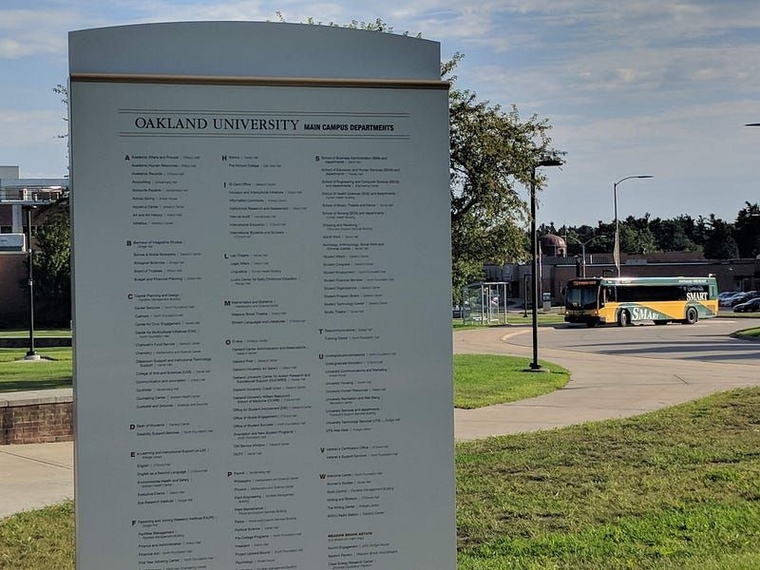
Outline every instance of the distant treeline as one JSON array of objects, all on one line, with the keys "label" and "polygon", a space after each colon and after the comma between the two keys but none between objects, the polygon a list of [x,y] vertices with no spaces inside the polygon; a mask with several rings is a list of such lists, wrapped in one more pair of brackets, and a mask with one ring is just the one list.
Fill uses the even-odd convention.
[{"label": "distant treeline", "polygon": [[[671,219],[654,218],[648,213],[639,219],[632,216],[620,220],[620,251],[629,254],[642,254],[660,252],[677,252],[681,251],[700,252],[708,259],[754,258],[760,255],[760,206],[746,202],[746,206],[739,211],[735,221],[730,222],[717,218],[712,214],[707,218],[700,216],[696,218],[684,215]],[[615,224],[598,221],[596,228],[588,225],[555,227],[554,223],[540,226],[539,235],[553,233],[566,239],[569,256],[581,255],[584,244],[586,254],[612,252],[614,244]]]}]

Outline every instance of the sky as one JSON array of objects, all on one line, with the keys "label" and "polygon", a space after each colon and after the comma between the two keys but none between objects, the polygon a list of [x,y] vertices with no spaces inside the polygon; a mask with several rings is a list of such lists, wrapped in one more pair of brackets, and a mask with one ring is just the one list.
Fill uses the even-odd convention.
[{"label": "sky", "polygon": [[746,123],[760,122],[760,2],[754,0],[629,0],[622,2],[591,0],[408,0],[403,3],[356,0],[299,1],[295,0],[3,0],[0,4],[0,165],[17,165],[25,178],[60,178],[67,174],[65,106],[52,88],[67,81],[67,33],[72,30],[152,22],[226,20],[277,21],[279,12],[287,22],[371,22],[379,18],[398,32],[440,42],[443,61],[458,53],[465,54],[456,71],[456,85],[508,110],[513,103],[525,119],[534,114],[549,120],[554,147],[567,153],[565,166],[543,169],[549,181],[539,197],[538,223],[577,226],[611,222],[614,217],[614,184],[628,176],[652,175],[652,179],[626,179],[617,185],[618,216],[673,218],[682,215],[716,217],[732,222],[746,202],[760,203],[760,127],[744,127]]}]

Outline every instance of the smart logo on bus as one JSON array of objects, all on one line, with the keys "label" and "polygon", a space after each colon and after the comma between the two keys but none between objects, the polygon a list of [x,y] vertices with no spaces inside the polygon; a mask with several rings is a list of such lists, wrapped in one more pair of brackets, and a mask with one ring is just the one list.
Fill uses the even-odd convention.
[{"label": "smart logo on bus", "polygon": [[704,291],[705,292],[686,292],[686,300],[701,301],[708,301],[708,292]]},{"label": "smart logo on bus", "polygon": [[633,307],[631,310],[631,321],[655,320],[659,320],[668,319],[669,317],[651,309],[644,307]]}]

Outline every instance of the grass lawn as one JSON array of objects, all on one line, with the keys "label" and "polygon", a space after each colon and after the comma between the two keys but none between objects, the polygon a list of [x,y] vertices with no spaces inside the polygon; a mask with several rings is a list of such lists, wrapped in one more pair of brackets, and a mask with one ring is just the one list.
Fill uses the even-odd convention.
[{"label": "grass lawn", "polygon": [[[482,355],[454,355],[454,375],[455,407],[472,408],[523,399],[552,391],[565,385],[569,379],[568,372],[557,365],[542,363],[551,372],[547,374],[527,373],[522,371],[529,365],[529,359],[504,356]],[[20,361],[26,353],[26,349],[0,349],[0,393],[17,391],[67,387],[72,386],[72,348],[48,348],[35,351],[49,359],[39,362]]]},{"label": "grass lawn", "polygon": [[[525,318],[523,311],[509,311],[507,318],[507,325],[527,325],[532,324],[532,314],[529,310]],[[557,312],[538,312],[537,319],[538,324],[554,324],[564,322],[564,315]],[[454,330],[466,330],[491,326],[505,326],[500,324],[493,325],[473,324],[464,325],[462,318],[452,320]]]},{"label": "grass lawn", "polygon": [[0,392],[9,392],[25,390],[37,390],[55,388],[68,387],[72,385],[72,348],[67,347],[63,348],[46,348],[34,350],[45,360],[32,362],[23,360],[28,349],[0,349]]},{"label": "grass lawn", "polygon": [[549,373],[524,372],[531,362],[531,359],[494,355],[454,355],[454,407],[468,409],[515,401],[536,396],[550,392],[562,387],[570,380],[568,371],[559,366],[550,363],[540,362],[542,368],[548,369]]},{"label": "grass lawn", "polygon": [[19,514],[0,521],[0,570],[74,570],[74,509],[73,502],[69,501],[62,504]]},{"label": "grass lawn", "polygon": [[729,308],[721,308],[716,316],[719,318],[736,318],[740,319],[749,318],[760,318],[760,313],[756,312],[733,312],[733,310]]},{"label": "grass lawn", "polygon": [[755,328],[753,329],[748,329],[740,331],[737,334],[738,337],[743,338],[756,339],[760,339],[760,328]]},{"label": "grass lawn", "polygon": [[760,389],[738,390],[631,419],[596,423],[551,431],[459,444],[457,448],[458,516],[460,570],[544,569],[603,570],[652,568],[688,570],[760,568],[760,410]]},{"label": "grass lawn", "polygon": [[[757,437],[760,430],[760,389],[748,389],[719,394],[706,399],[630,419],[594,423],[550,431],[501,437],[456,445],[459,570],[606,570],[629,569],[691,570],[752,570],[760,567],[760,454]],[[0,570],[73,570],[73,516],[70,502],[60,506],[22,514],[0,521]]]},{"label": "grass lawn", "polygon": [[[71,337],[71,331],[67,329],[35,329],[34,334],[35,338],[52,337]],[[28,338],[29,334],[28,329],[5,329],[0,331],[0,338]]]}]

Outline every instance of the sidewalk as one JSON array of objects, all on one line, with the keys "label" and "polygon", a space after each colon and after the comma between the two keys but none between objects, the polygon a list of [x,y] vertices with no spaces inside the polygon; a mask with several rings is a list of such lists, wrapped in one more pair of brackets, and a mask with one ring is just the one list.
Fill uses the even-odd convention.
[{"label": "sidewalk", "polygon": [[[540,358],[557,363],[571,371],[571,381],[565,388],[531,399],[474,410],[454,410],[456,440],[470,440],[489,436],[550,429],[592,421],[632,416],[703,397],[715,392],[741,387],[760,385],[760,366],[722,364],[694,361],[623,357],[547,349],[542,349]],[[0,446],[0,518],[24,510],[35,509],[73,497],[73,443]],[[505,354],[531,357],[531,348],[508,343],[516,335],[530,333],[529,327],[479,329],[454,332],[454,353]]]},{"label": "sidewalk", "polygon": [[62,443],[7,445],[0,446],[0,519],[21,511],[34,509],[60,502],[73,496],[74,487],[73,480],[73,442]]},{"label": "sidewalk", "polygon": [[[468,440],[492,436],[550,429],[593,421],[633,416],[701,398],[713,393],[737,388],[760,385],[760,366],[640,357],[625,357],[542,348],[540,358],[560,365],[571,371],[571,381],[563,389],[535,398],[473,410],[455,410],[455,436],[457,440]],[[509,339],[517,335],[531,333],[528,327],[478,329],[454,332],[454,353],[503,354],[532,357],[532,347],[509,344]]]}]

